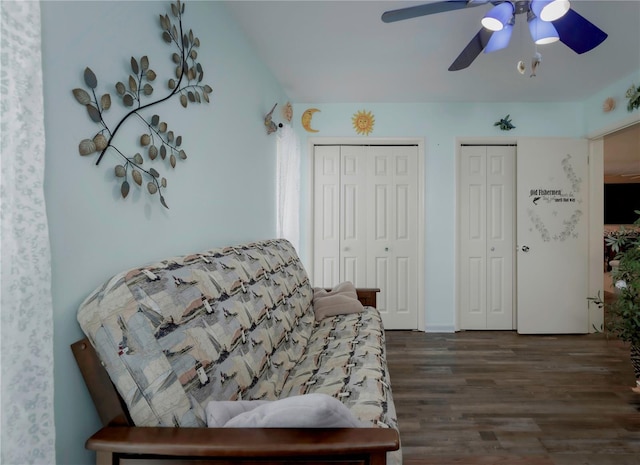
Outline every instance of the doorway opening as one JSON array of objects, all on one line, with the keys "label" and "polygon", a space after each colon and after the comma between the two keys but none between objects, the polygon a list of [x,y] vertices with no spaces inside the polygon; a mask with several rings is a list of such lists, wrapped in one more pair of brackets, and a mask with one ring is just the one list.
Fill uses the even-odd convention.
[{"label": "doorway opening", "polygon": [[[613,271],[617,266],[616,253],[607,245],[606,238],[613,235],[626,234],[638,234],[638,228],[632,224],[638,216],[633,212],[640,209],[640,123],[636,123],[603,136],[603,168],[604,176],[603,215],[604,219],[603,230],[603,242],[604,254],[603,267],[604,275],[603,290],[605,302],[615,298],[615,287],[611,277]],[[620,228],[625,228],[623,233]]]}]

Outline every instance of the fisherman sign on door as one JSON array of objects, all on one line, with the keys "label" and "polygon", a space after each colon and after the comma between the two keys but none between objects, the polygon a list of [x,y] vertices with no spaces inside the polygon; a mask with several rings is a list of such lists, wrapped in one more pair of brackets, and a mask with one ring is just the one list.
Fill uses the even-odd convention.
[{"label": "fisherman sign on door", "polygon": [[548,202],[575,202],[575,197],[567,195],[562,193],[562,190],[546,189],[532,189],[529,196],[534,197],[533,202],[536,206],[538,202],[542,199]]},{"label": "fisherman sign on door", "polygon": [[577,238],[579,233],[576,228],[583,214],[582,206],[583,202],[581,192],[582,177],[577,175],[571,162],[572,156],[568,154],[559,162],[565,176],[558,179],[554,176],[549,176],[549,187],[541,187],[529,189],[530,204],[526,211],[531,223],[531,227],[538,231],[543,241],[564,241],[571,237]]}]

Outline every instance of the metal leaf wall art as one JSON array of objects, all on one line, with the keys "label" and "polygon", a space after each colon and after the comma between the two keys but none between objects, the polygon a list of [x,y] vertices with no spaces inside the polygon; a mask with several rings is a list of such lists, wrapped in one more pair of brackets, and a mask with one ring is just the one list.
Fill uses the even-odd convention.
[{"label": "metal leaf wall art", "polygon": [[[108,151],[116,156],[114,171],[116,181],[120,184],[120,191],[123,198],[127,198],[132,183],[141,188],[144,183],[150,196],[157,194],[162,205],[168,209],[163,193],[168,180],[149,164],[163,162],[165,169],[167,164],[173,169],[179,160],[184,160],[188,157],[182,146],[182,136],[175,134],[157,113],[145,118],[149,108],[177,96],[182,107],[187,108],[190,103],[209,103],[212,90],[210,86],[202,83],[204,72],[201,64],[197,61],[200,42],[191,29],[184,33],[182,20],[186,5],[178,0],[171,4],[171,17],[167,14],[159,16],[162,40],[176,48],[171,57],[175,67],[175,77],[167,78],[167,93],[153,100],[156,74],[150,67],[149,57],[143,56],[138,59],[131,57],[129,76],[123,81],[115,84],[116,100],[120,100],[126,112],[115,125],[107,122],[105,115],[112,105],[112,94],[106,93],[98,97],[98,78],[88,66],[84,72],[84,82],[89,91],[78,87],[72,91],[76,101],[86,107],[89,118],[101,127],[93,137],[82,140],[79,145],[79,154],[85,156],[100,153],[95,164],[99,165]],[[118,132],[123,125],[132,120],[138,120],[144,128],[139,140],[140,151],[134,154],[126,153],[115,145]]]}]

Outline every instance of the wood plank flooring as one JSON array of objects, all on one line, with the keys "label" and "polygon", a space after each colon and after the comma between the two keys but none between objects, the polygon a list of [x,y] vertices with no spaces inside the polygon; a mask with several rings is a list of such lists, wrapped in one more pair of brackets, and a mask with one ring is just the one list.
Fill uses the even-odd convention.
[{"label": "wood plank flooring", "polygon": [[628,348],[617,340],[608,340],[602,335],[524,336],[511,332],[463,332],[452,334],[436,334],[406,331],[387,331],[387,355],[394,401],[397,411],[405,465],[640,465],[640,395],[629,390],[635,384]]}]

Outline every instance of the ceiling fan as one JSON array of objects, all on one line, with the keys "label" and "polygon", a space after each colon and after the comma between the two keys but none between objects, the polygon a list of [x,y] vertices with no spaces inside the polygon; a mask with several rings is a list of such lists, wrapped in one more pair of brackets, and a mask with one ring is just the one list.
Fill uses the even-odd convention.
[{"label": "ceiling fan", "polygon": [[551,43],[559,40],[578,54],[587,52],[598,46],[607,38],[607,34],[571,8],[569,0],[445,0],[388,11],[381,16],[382,22],[389,23],[419,17],[479,6],[489,3],[494,6],[482,19],[482,27],[447,70],[455,71],[467,68],[483,50],[487,53],[506,48],[509,42],[517,14],[525,14],[533,41],[537,44]]}]

